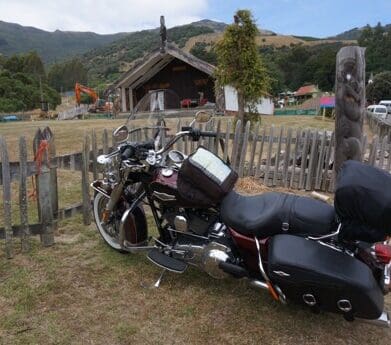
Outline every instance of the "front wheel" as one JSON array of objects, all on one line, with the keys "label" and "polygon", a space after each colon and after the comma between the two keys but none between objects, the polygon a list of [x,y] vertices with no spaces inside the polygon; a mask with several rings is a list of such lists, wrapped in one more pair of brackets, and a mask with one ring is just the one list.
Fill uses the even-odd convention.
[{"label": "front wheel", "polygon": [[120,209],[116,206],[112,213],[111,219],[107,222],[103,222],[103,213],[106,207],[106,203],[110,200],[101,193],[96,193],[93,202],[93,212],[96,225],[99,232],[102,237],[106,243],[108,245],[115,250],[123,253],[127,253],[126,251],[122,250],[119,241],[119,227],[122,214],[124,210]]}]

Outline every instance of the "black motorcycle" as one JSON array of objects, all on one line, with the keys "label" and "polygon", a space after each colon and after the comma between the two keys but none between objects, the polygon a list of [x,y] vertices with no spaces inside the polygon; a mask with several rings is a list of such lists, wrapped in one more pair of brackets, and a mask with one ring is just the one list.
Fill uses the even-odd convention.
[{"label": "black motorcycle", "polygon": [[[202,137],[215,137],[216,133],[202,131],[191,126],[183,128],[160,148],[159,139],[166,130],[165,126],[156,126],[154,137],[147,141],[128,142],[129,130],[125,125],[113,132],[119,147],[110,154],[99,156],[98,161],[103,167],[104,177],[91,183],[95,193],[93,208],[96,225],[104,241],[114,249],[123,252],[145,251],[149,260],[164,270],[154,286],[158,287],[165,271],[183,273],[189,264],[195,266],[217,279],[229,277],[248,280],[252,286],[269,291],[272,297],[282,303],[292,301],[304,304],[314,312],[323,310],[342,314],[347,321],[359,319],[383,326],[390,326],[390,318],[384,307],[384,296],[390,289],[391,247],[384,241],[391,233],[391,174],[355,161],[347,161],[339,174],[335,197],[335,207],[311,198],[284,193],[267,193],[260,195],[244,196],[233,190],[238,176],[229,165],[204,147],[199,147],[189,156],[172,148],[175,142],[185,137],[197,141]],[[144,205],[149,205],[159,233],[157,238],[149,237]],[[209,121],[209,116],[201,112],[196,115],[196,122]],[[146,128],[133,129],[138,132]]]}]

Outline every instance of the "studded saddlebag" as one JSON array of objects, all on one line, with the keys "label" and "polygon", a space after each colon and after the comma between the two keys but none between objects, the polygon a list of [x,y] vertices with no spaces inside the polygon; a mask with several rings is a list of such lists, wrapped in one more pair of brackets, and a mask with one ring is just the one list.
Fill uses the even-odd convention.
[{"label": "studded saddlebag", "polygon": [[384,301],[382,292],[368,266],[353,257],[325,246],[317,242],[290,235],[277,235],[271,239],[268,254],[268,274],[273,283],[278,285],[289,300],[327,311],[345,314],[349,317],[358,317],[368,319],[377,319],[383,311]]}]

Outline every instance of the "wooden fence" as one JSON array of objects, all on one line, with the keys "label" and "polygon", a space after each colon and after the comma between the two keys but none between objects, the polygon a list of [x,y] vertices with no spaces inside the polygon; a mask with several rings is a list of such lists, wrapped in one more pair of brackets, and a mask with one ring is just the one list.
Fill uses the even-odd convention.
[{"label": "wooden fence", "polygon": [[[92,169],[89,164],[90,159],[96,161],[96,156],[100,153],[107,153],[109,149],[107,130],[104,130],[102,140],[103,148],[98,150],[95,130],[92,131],[93,145],[94,150],[90,153],[88,138],[84,139],[83,151],[66,155],[56,156],[55,142],[53,134],[47,126],[43,131],[38,128],[33,141],[34,161],[27,161],[27,145],[24,137],[19,138],[19,161],[10,163],[6,140],[0,136],[1,165],[0,170],[0,185],[2,185],[3,221],[3,227],[0,227],[0,239],[5,239],[5,253],[7,258],[12,258],[14,250],[15,238],[20,238],[22,251],[27,252],[30,247],[30,236],[39,234],[41,242],[45,247],[54,244],[54,231],[59,220],[71,217],[79,213],[83,213],[84,224],[89,224],[91,220],[91,210],[89,186],[89,173]],[[82,202],[59,210],[58,195],[59,190],[57,178],[58,169],[68,170],[81,172],[81,187],[83,198]],[[33,197],[37,199],[38,223],[29,222],[29,196],[27,190],[28,177],[34,177]],[[16,225],[11,223],[14,218],[12,212],[19,213],[20,221]],[[17,195],[12,191],[12,182],[16,182],[18,188]],[[13,200],[19,207],[18,212],[12,208]],[[97,167],[95,162],[93,173],[95,178],[97,175]]]},{"label": "wooden fence", "polygon": [[[96,131],[92,131],[84,137],[82,152],[56,156],[54,137],[49,128],[37,131],[33,144],[35,161],[28,161],[26,140],[22,136],[19,141],[19,162],[9,162],[6,140],[0,137],[1,162],[0,173],[0,184],[3,190],[3,225],[0,229],[0,239],[5,239],[5,253],[8,258],[12,257],[15,238],[20,238],[22,251],[29,251],[31,235],[39,235],[43,246],[51,246],[54,242],[54,231],[59,220],[73,216],[82,212],[84,224],[91,224],[91,197],[89,185],[91,174],[94,179],[98,178],[99,170],[96,159],[99,154],[110,152],[113,140],[106,129],[102,135],[102,148],[98,148]],[[333,166],[335,143],[334,133],[330,131],[310,129],[297,129],[281,127],[264,127],[257,123],[252,128],[248,122],[243,131],[239,120],[235,125],[232,121],[219,118],[207,124],[203,130],[214,131],[218,134],[216,138],[202,138],[196,143],[187,138],[176,143],[174,148],[188,154],[194,151],[197,146],[203,145],[224,159],[229,161],[240,177],[252,176],[267,186],[279,186],[292,189],[316,190],[333,192]],[[59,169],[81,172],[81,183],[82,199],[80,203],[59,210],[57,174]],[[362,161],[391,172],[391,144],[387,135],[381,138],[376,135],[370,143],[364,135]],[[29,222],[27,180],[32,175],[35,179],[35,192],[37,199],[38,223]],[[12,223],[12,193],[11,182],[16,182],[18,186],[18,193],[20,221],[16,225]],[[138,141],[152,138],[152,130],[134,132],[128,140]],[[177,131],[190,123],[178,120],[175,127]],[[241,152],[237,154],[240,140],[244,143]],[[222,147],[220,138],[225,143]]]},{"label": "wooden fence", "polygon": [[391,141],[391,116],[389,115],[387,119],[383,119],[369,112],[366,112],[366,119],[371,131],[381,138],[388,136],[390,141]]},{"label": "wooden fence", "polygon": [[[333,192],[334,188],[333,169],[335,142],[334,132],[325,130],[277,127],[262,127],[259,122],[252,127],[247,122],[243,133],[240,121],[235,124],[229,120],[215,119],[203,129],[217,132],[217,138],[200,139],[200,141],[195,143],[188,138],[176,143],[175,148],[188,154],[192,152],[199,145],[203,145],[226,160],[228,158],[231,162],[232,167],[237,171],[240,177],[253,176],[269,187],[282,187],[296,189],[315,190]],[[365,135],[362,142],[363,150],[362,161],[390,172],[391,159],[390,154],[391,149],[387,136],[380,138],[376,135],[370,143]],[[151,131],[135,132],[130,139],[134,141],[151,138]],[[238,146],[242,136],[244,144],[240,155],[237,154]],[[176,126],[177,132],[183,124],[185,127],[189,123],[178,121]],[[219,138],[224,139],[224,149],[219,144]]]}]

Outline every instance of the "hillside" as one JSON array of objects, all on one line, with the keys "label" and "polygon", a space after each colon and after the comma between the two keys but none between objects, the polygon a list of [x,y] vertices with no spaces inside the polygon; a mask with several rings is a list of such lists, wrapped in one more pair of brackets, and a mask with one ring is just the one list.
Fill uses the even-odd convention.
[{"label": "hillside", "polygon": [[54,61],[72,57],[76,55],[82,54],[92,49],[106,45],[125,36],[127,33],[120,33],[108,35],[101,35],[90,32],[57,31],[50,32],[31,27],[27,27],[16,24],[0,21],[0,53],[7,56],[17,53],[22,53],[34,50],[40,55],[45,63],[50,63]]},{"label": "hillside", "polygon": [[[350,40],[358,40],[362,32],[365,27],[361,27],[359,28],[357,27],[339,34],[328,38],[331,39]],[[389,24],[384,26],[385,30],[390,30],[391,28],[391,24]]]},{"label": "hillside", "polygon": [[[105,46],[94,49],[84,54],[82,58],[89,71],[89,82],[95,84],[99,81],[113,81],[123,72],[129,68],[134,60],[143,56],[159,46],[160,42],[160,38],[159,29],[145,30],[129,34],[124,37]],[[206,23],[206,25],[202,25],[202,22],[200,22],[174,27],[167,30],[167,36],[169,41],[175,43],[181,48],[185,47],[188,40],[192,37],[212,33],[216,30],[221,30],[221,26],[213,29],[210,23]]]},{"label": "hillside", "polygon": [[[285,46],[289,47],[295,45],[314,46],[322,44],[342,43],[347,45],[356,43],[356,40],[329,39],[314,39],[310,40],[296,36],[286,35],[275,35],[277,34],[269,35],[262,34],[257,37],[257,43],[260,47],[265,46],[271,46],[276,48],[280,48]],[[214,32],[216,33],[205,34],[197,36],[191,37],[186,43],[184,50],[190,51],[193,46],[198,42],[205,43],[209,45],[214,43],[218,41],[222,36],[222,32]]]},{"label": "hillside", "polygon": [[[96,84],[103,81],[110,82],[115,80],[122,73],[130,68],[134,60],[143,56],[159,46],[160,38],[158,29],[152,30],[145,30],[129,34],[126,36],[105,46],[91,50],[83,55],[83,61],[86,65],[89,71],[89,82]],[[188,24],[168,29],[167,34],[168,40],[175,43],[181,48],[188,52],[198,43],[202,42],[210,46],[220,39],[227,24],[208,20],[202,20]],[[325,39],[325,40],[313,38],[310,40],[305,37],[302,38],[289,35],[280,35],[268,30],[261,30],[257,40],[260,47],[265,46],[270,46],[276,48],[298,46],[296,45],[312,46],[337,43],[344,44],[354,44],[356,41]]]}]

